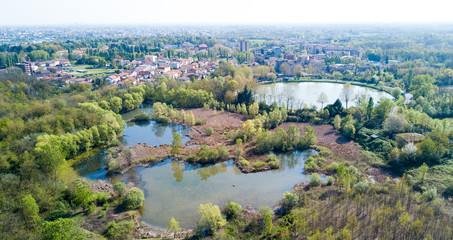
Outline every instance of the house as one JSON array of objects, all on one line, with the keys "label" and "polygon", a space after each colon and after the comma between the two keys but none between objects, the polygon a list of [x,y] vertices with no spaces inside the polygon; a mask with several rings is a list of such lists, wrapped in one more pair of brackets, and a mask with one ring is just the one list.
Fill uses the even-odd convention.
[{"label": "house", "polygon": [[400,146],[404,146],[409,143],[418,143],[424,140],[425,138],[422,134],[414,133],[401,133],[395,135],[395,139],[398,145]]},{"label": "house", "polygon": [[171,70],[173,71],[164,72],[163,75],[166,75],[171,77],[175,79],[179,78],[180,74],[181,76],[181,71],[177,70]]},{"label": "house", "polygon": [[205,44],[200,44],[199,47],[200,52],[202,50],[207,50],[208,48],[209,47]]},{"label": "house", "polygon": [[119,75],[115,74],[113,75],[111,75],[106,78],[106,81],[110,84],[118,84],[118,83],[121,79]]}]

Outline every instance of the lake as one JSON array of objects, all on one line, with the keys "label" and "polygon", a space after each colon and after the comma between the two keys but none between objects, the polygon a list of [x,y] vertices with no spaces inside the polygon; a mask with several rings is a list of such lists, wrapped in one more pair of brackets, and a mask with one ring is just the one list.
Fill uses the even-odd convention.
[{"label": "lake", "polygon": [[[263,172],[246,174],[242,173],[232,160],[212,165],[192,165],[175,161],[171,159],[167,159],[161,163],[150,167],[137,167],[119,175],[107,176],[106,171],[103,167],[105,151],[101,150],[74,163],[73,167],[80,175],[94,180],[99,179],[105,179],[114,183],[120,181],[133,182],[145,192],[145,202],[142,220],[155,229],[166,228],[172,216],[179,221],[183,228],[195,228],[198,218],[197,209],[200,204],[209,202],[223,207],[228,200],[240,203],[244,206],[249,205],[259,208],[265,206],[271,207],[280,201],[285,191],[291,191],[295,184],[302,182],[309,181],[309,176],[303,173],[304,160],[316,152],[312,150],[277,155],[281,162],[282,167],[276,170]],[[149,146],[164,144],[170,144],[172,138],[170,133],[177,132],[182,135],[191,129],[178,125],[165,125],[150,121],[149,122],[125,126],[123,141],[128,145],[146,142]],[[145,107],[135,111],[147,112],[149,108]]]},{"label": "lake", "polygon": [[[313,105],[320,109],[321,103],[317,102],[319,96],[322,92],[326,93],[328,100],[324,105],[333,104],[337,99],[341,100],[340,95],[343,88],[344,84],[316,82],[294,82],[290,83],[280,83],[260,85],[256,90],[255,101],[264,101],[268,104],[275,102],[280,105],[283,103],[287,104],[288,97],[289,99],[289,106],[293,108],[300,108],[305,104],[309,106]],[[371,97],[373,98],[375,103],[383,98],[393,99],[393,97],[388,93],[370,88],[360,86],[352,85],[353,93],[354,91],[353,97],[357,96],[366,95],[367,100]],[[354,99],[348,103],[348,106],[355,106],[357,101]],[[344,107],[347,105],[342,101]]]}]

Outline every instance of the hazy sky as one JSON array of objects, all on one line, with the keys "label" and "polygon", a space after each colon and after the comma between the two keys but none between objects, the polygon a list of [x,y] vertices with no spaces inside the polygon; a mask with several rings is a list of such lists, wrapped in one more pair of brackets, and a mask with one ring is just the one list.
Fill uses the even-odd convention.
[{"label": "hazy sky", "polygon": [[190,24],[196,23],[211,24],[223,23],[230,24],[313,23],[362,23],[423,22],[453,22],[452,5],[451,0],[377,0],[373,1],[361,0],[230,0],[223,1],[203,0],[120,0],[74,0],[70,1],[60,0],[0,0],[0,25],[84,24],[179,24],[183,23]]}]

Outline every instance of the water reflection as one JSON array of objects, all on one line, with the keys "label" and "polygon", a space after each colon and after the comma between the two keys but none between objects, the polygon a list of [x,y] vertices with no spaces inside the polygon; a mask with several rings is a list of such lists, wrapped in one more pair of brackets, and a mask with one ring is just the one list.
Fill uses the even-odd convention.
[{"label": "water reflection", "polygon": [[172,168],[174,179],[175,177],[176,182],[181,182],[183,178],[184,170],[184,165],[177,161],[172,161],[171,166],[172,164]]},{"label": "water reflection", "polygon": [[226,167],[225,163],[219,163],[221,164],[217,164],[209,166],[204,167],[197,169],[197,173],[201,178],[202,181],[207,181],[209,177],[211,177],[216,175],[219,173],[223,173],[227,171],[227,167]]},{"label": "water reflection", "polygon": [[[321,103],[317,101],[320,94],[323,92],[328,96],[328,102],[324,103],[324,105],[333,103],[340,98],[340,94],[344,85],[335,83],[309,82],[301,82],[299,83],[280,83],[264,85],[259,86],[255,91],[255,99],[258,101],[264,101],[269,104],[274,102],[281,106],[283,103],[288,107],[294,109],[303,107],[303,105],[321,107]],[[355,96],[358,96],[355,101],[350,103],[349,105],[354,104],[360,104],[365,97],[367,99],[372,96],[376,102],[382,98],[388,98],[392,99],[391,95],[385,92],[365,87],[355,85],[351,85]]]}]

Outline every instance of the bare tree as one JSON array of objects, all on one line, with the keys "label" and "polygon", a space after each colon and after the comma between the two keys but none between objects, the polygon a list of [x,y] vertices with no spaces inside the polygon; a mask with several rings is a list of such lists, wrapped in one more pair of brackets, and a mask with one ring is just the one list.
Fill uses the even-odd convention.
[{"label": "bare tree", "polygon": [[343,88],[340,95],[341,100],[343,100],[345,102],[346,106],[347,109],[348,107],[348,102],[353,98],[354,92],[350,83],[346,83]]},{"label": "bare tree", "polygon": [[325,92],[321,92],[317,100],[317,102],[322,104],[321,109],[323,108],[323,104],[327,102],[328,102],[329,99],[328,98],[327,94]]}]

